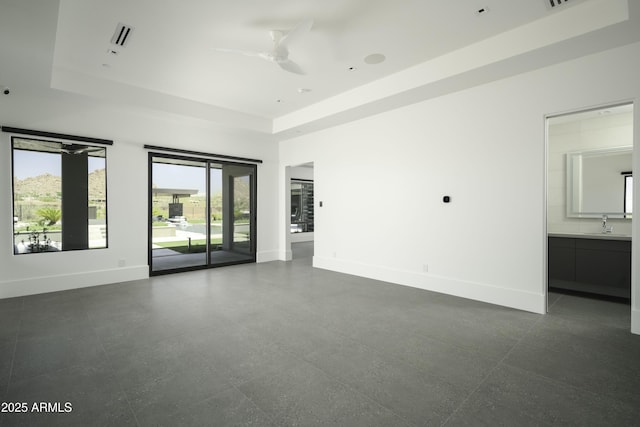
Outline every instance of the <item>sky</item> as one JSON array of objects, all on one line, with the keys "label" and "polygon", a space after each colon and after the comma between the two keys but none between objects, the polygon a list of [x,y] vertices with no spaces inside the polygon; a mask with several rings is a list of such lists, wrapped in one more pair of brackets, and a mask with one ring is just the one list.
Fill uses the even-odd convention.
[{"label": "sky", "polygon": [[[14,159],[13,164],[13,175],[20,180],[45,174],[49,174],[57,176],[61,176],[61,155],[59,154],[22,150],[13,150]],[[90,173],[98,169],[104,168],[104,158],[93,157],[89,157],[89,167],[88,172]]]},{"label": "sky", "polygon": [[[192,166],[167,164],[161,163],[153,163],[153,185],[159,188],[188,189],[197,189],[199,193],[205,193],[206,187],[206,181],[205,168]],[[222,187],[221,170],[212,168],[211,171],[211,193],[215,193],[221,191]]]},{"label": "sky", "polygon": [[57,176],[61,176],[61,166],[60,155],[56,154],[39,152],[20,150],[14,150],[13,153],[14,158],[13,163],[13,175],[20,180],[45,174],[49,174]]}]

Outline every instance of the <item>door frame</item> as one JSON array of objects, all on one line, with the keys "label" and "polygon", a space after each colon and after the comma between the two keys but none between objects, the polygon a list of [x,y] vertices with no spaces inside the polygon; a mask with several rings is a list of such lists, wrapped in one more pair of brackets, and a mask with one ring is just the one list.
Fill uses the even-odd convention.
[{"label": "door frame", "polygon": [[[256,263],[257,257],[257,165],[253,163],[244,163],[225,160],[213,156],[209,157],[186,154],[148,151],[148,178],[147,189],[148,205],[147,209],[148,237],[148,260],[149,276],[153,276],[206,269],[248,263]],[[153,271],[152,215],[153,205],[152,187],[153,183],[153,158],[159,158],[201,162],[205,163],[206,197],[205,215],[206,219],[206,260],[204,265],[182,267],[171,269]],[[212,164],[219,164],[223,166],[237,166],[250,169],[250,228],[249,232],[250,244],[250,258],[243,260],[238,260],[211,264],[211,211],[210,170]],[[226,185],[223,179],[223,192]]]},{"label": "door frame", "polygon": [[[543,228],[544,232],[543,257],[543,277],[546,313],[549,309],[548,299],[549,289],[548,273],[549,269],[548,260],[549,255],[548,242],[548,215],[549,203],[548,199],[549,171],[549,119],[556,117],[589,111],[598,110],[629,104],[633,105],[633,137],[632,142],[633,170],[640,162],[640,157],[637,153],[638,141],[640,133],[638,103],[635,99],[624,99],[591,106],[552,113],[545,114],[543,118],[544,136],[544,219]],[[638,257],[636,249],[640,242],[636,242],[636,232],[639,213],[631,218],[631,239],[632,247],[631,270],[631,295],[630,302],[631,320],[630,327],[631,333],[640,334],[640,316],[637,320],[634,316],[635,305],[640,293],[640,288],[636,283],[637,272],[636,261]],[[634,193],[633,211],[640,212],[640,186],[636,186]]]}]

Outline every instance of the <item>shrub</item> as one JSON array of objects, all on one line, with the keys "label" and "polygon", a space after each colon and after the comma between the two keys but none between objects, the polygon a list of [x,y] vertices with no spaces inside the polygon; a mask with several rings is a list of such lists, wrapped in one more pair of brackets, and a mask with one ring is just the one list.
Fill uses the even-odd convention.
[{"label": "shrub", "polygon": [[48,223],[45,225],[51,226],[57,223],[61,218],[61,212],[59,209],[51,208],[41,208],[36,211],[36,214],[42,218],[42,221]]}]

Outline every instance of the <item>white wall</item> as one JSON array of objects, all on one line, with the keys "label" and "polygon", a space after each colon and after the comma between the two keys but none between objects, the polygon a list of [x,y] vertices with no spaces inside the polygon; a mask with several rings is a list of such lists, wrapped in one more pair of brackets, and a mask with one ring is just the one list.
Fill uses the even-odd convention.
[{"label": "white wall", "polygon": [[[504,305],[540,313],[546,312],[546,288],[545,115],[637,98],[640,94],[640,80],[636,77],[640,64],[640,44],[635,44],[415,104],[355,122],[280,142],[280,166],[314,161],[316,203],[324,201],[324,208],[316,207],[315,266]],[[451,195],[451,204],[441,202],[444,195]],[[634,308],[640,307],[636,293]]]},{"label": "white wall", "polygon": [[[600,219],[586,218],[567,218],[566,211],[566,154],[578,151],[587,151],[614,147],[631,146],[633,142],[633,112],[599,116],[586,119],[567,122],[554,123],[555,119],[551,119],[548,131],[548,233],[598,232],[602,229]],[[608,225],[613,225],[615,234],[622,234],[631,235],[632,227],[631,221],[627,219],[617,219],[609,218]],[[626,169],[632,169],[630,164]]]},{"label": "white wall", "polygon": [[[38,93],[21,94],[18,90],[8,99],[3,99],[2,125],[111,139],[115,142],[107,151],[108,226],[109,244],[108,249],[22,255],[12,255],[12,207],[10,202],[2,204],[0,212],[0,241],[7,243],[0,250],[0,298],[138,279],[148,277],[147,248],[147,216],[148,154],[142,145],[147,144],[261,159],[265,162],[258,166],[258,262],[278,259],[278,237],[276,228],[278,210],[272,196],[277,193],[277,145],[259,134],[233,132],[207,122],[123,105],[110,105],[54,91],[44,89]],[[2,133],[0,139],[0,200],[11,201],[10,134]]]},{"label": "white wall", "polygon": [[314,180],[314,171],[313,167],[292,166],[291,169],[291,179]]}]

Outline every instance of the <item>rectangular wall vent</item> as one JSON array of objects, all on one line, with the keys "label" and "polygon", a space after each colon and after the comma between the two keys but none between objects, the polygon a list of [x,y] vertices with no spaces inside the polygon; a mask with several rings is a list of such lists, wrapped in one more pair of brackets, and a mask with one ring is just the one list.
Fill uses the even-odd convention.
[{"label": "rectangular wall vent", "polygon": [[553,8],[559,6],[568,2],[570,0],[548,0],[551,8]]},{"label": "rectangular wall vent", "polygon": [[129,40],[133,31],[133,27],[126,25],[127,24],[118,23],[115,31],[111,39],[111,43],[118,46],[124,47]]}]

